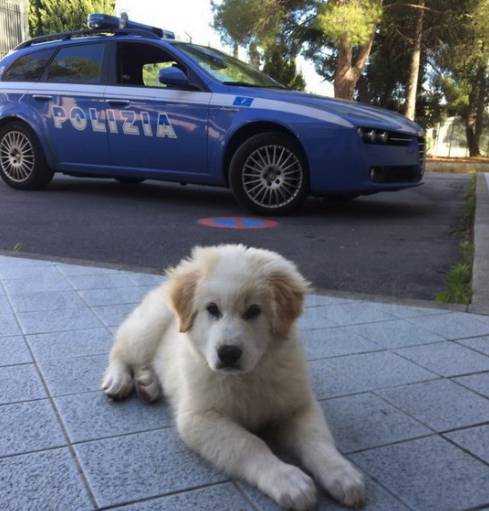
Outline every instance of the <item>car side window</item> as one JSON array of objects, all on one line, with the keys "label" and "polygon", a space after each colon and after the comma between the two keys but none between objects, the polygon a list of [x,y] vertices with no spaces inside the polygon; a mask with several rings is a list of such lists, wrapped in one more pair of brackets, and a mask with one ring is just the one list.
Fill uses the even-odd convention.
[{"label": "car side window", "polygon": [[20,57],[11,64],[5,72],[2,79],[5,81],[17,81],[21,82],[28,81],[39,81],[53,53],[53,50],[40,50]]},{"label": "car side window", "polygon": [[117,52],[117,85],[159,88],[167,88],[165,85],[159,82],[159,72],[161,68],[176,66],[181,67],[172,56],[163,50],[152,45],[141,43],[124,43],[118,43]]},{"label": "car side window", "polygon": [[101,82],[104,49],[105,44],[89,44],[65,47],[60,49],[49,66],[47,73],[46,82],[95,84]]}]

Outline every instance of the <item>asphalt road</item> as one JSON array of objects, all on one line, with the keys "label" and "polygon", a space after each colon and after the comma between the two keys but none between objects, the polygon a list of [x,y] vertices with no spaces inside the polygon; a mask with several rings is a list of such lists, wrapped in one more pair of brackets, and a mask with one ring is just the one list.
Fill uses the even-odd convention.
[{"label": "asphalt road", "polygon": [[345,205],[332,204],[318,199],[311,199],[297,216],[277,219],[279,224],[275,229],[244,231],[207,228],[196,223],[202,217],[244,215],[227,190],[153,182],[136,185],[122,185],[110,180],[94,180],[57,177],[46,190],[38,192],[19,192],[0,183],[0,249],[36,254],[128,265],[160,270],[179,261],[194,245],[237,242],[276,250],[295,261],[317,288],[410,298],[431,299],[444,288],[445,274],[458,258],[457,241],[453,233],[463,216],[464,194],[470,179],[463,175],[440,175],[428,174],[425,186],[396,193],[386,193],[360,199]]}]

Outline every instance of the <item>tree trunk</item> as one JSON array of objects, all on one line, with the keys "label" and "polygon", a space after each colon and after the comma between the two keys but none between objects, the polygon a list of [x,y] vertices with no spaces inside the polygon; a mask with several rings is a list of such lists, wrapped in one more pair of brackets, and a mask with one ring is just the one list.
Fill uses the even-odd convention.
[{"label": "tree trunk", "polygon": [[413,50],[411,60],[409,78],[407,88],[405,116],[414,121],[415,117],[416,105],[420,65],[423,31],[425,0],[418,0],[416,16],[416,23]]},{"label": "tree trunk", "polygon": [[233,56],[236,58],[240,57],[239,56],[239,46],[238,42],[234,41],[233,46]]},{"label": "tree trunk", "polygon": [[484,116],[486,93],[487,81],[486,74],[487,68],[485,64],[480,64],[478,68],[477,73],[474,79],[469,97],[469,103],[466,115],[464,117],[466,135],[469,154],[472,157],[480,156],[480,138],[482,133]]},{"label": "tree trunk", "polygon": [[360,47],[355,57],[353,48],[351,43],[346,36],[339,39],[337,44],[338,54],[338,58],[335,75],[334,86],[335,97],[352,100],[357,83],[366,64],[372,48],[375,33],[373,33],[369,41]]}]

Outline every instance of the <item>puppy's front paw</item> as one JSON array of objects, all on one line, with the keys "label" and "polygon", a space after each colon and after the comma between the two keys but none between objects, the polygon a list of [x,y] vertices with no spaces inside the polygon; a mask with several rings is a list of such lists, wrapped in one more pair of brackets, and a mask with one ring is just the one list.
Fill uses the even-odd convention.
[{"label": "puppy's front paw", "polygon": [[363,507],[366,503],[366,489],[363,477],[359,471],[350,463],[344,459],[342,465],[328,474],[323,478],[324,486],[333,497],[341,503],[349,507]]},{"label": "puppy's front paw", "polygon": [[121,400],[127,397],[131,392],[133,388],[133,379],[128,367],[121,363],[111,362],[105,373],[101,387],[105,394],[110,398],[116,400]]},{"label": "puppy's front paw", "polygon": [[269,474],[265,474],[263,482],[260,486],[262,490],[278,503],[281,507],[295,511],[307,511],[313,509],[316,503],[316,488],[313,480],[302,471],[296,467],[284,463],[281,467],[273,469]]}]

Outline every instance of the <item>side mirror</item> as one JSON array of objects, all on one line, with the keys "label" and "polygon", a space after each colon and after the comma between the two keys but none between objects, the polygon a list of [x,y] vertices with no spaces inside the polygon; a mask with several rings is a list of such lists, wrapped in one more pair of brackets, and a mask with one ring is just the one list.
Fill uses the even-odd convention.
[{"label": "side mirror", "polygon": [[179,67],[171,67],[163,68],[159,70],[159,82],[165,85],[173,87],[189,87],[190,83],[188,78],[186,75]]}]

